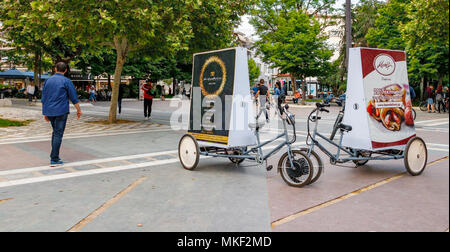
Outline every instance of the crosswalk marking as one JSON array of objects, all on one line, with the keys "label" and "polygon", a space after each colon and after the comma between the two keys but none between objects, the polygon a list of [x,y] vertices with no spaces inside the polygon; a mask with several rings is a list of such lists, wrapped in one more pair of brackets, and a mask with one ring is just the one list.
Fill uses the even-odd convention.
[{"label": "crosswalk marking", "polygon": [[427,120],[421,121],[417,121],[413,122],[416,124],[420,124],[433,122],[442,121],[447,121],[447,123],[449,119],[447,118],[442,118],[441,119]]}]

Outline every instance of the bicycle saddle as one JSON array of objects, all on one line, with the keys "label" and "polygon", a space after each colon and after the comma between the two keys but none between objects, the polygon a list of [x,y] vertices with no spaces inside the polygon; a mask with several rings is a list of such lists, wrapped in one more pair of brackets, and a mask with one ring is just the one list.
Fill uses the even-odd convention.
[{"label": "bicycle saddle", "polygon": [[344,131],[348,132],[352,130],[352,126],[343,124],[344,123],[340,123],[339,125],[338,123],[338,128],[339,128]]},{"label": "bicycle saddle", "polygon": [[258,121],[255,123],[249,123],[248,125],[250,129],[257,129],[257,130],[265,125],[265,122],[258,122]]}]

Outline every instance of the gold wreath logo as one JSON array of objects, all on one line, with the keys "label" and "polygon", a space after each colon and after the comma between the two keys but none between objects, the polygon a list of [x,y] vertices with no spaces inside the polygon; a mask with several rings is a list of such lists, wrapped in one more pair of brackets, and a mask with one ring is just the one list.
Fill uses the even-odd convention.
[{"label": "gold wreath logo", "polygon": [[[200,86],[202,94],[206,97],[210,97],[219,96],[222,92],[224,88],[226,80],[226,68],[224,63],[220,58],[216,56],[211,56],[213,57],[208,58],[204,64],[201,70],[200,79]],[[203,84],[203,77],[207,66],[213,62],[218,64],[221,68],[222,72],[222,79],[220,87],[213,93],[209,93],[205,88]],[[211,75],[214,76],[216,72],[211,72]]]}]

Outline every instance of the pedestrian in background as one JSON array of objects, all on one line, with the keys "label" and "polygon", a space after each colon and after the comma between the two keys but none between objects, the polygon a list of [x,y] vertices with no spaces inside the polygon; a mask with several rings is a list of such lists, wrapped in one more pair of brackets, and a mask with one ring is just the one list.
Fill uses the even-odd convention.
[{"label": "pedestrian in background", "polygon": [[270,105],[270,93],[268,92],[268,88],[266,87],[264,83],[265,83],[264,79],[261,79],[259,83],[259,87],[257,92],[255,96],[255,100],[259,98],[260,107],[260,111],[258,115],[259,118],[260,114],[264,112],[266,119],[267,122],[269,122],[269,117],[268,112],[266,106],[266,102],[268,101]]},{"label": "pedestrian in background", "polygon": [[450,97],[449,88],[448,86],[445,87],[444,96],[444,105],[448,110],[450,113],[450,108],[448,107],[449,97]]},{"label": "pedestrian in background", "polygon": [[434,102],[435,96],[434,87],[432,86],[428,86],[426,90],[427,100],[427,107],[428,113],[435,113]]},{"label": "pedestrian in background", "polygon": [[118,113],[121,114],[122,105],[122,101],[124,90],[124,86],[125,85],[121,84],[119,86],[118,102]]},{"label": "pedestrian in background", "polygon": [[281,92],[280,83],[278,82],[275,83],[274,91],[274,95],[279,96],[281,95]]},{"label": "pedestrian in background", "polygon": [[301,98],[299,91],[297,91],[299,90],[295,91],[294,98],[293,97],[293,102],[294,104],[298,104],[299,103],[299,99]]},{"label": "pedestrian in background", "polygon": [[60,158],[59,154],[66,125],[69,112],[69,100],[72,102],[77,110],[77,120],[79,120],[82,114],[75,88],[71,80],[65,77],[64,75],[67,71],[67,65],[63,62],[58,62],[55,67],[55,74],[45,81],[43,89],[41,103],[42,101],[42,112],[46,121],[51,123],[53,130],[51,142],[52,149],[50,156],[50,165],[60,165],[64,163]]},{"label": "pedestrian in background", "polygon": [[89,89],[90,94],[89,98],[89,102],[90,100],[93,105],[96,101],[96,93],[95,86],[93,85],[91,85]]},{"label": "pedestrian in background", "polygon": [[149,120],[151,116],[152,108],[152,104],[153,100],[154,92],[152,89],[152,83],[149,79],[147,82],[147,83],[142,86],[142,90],[144,91],[144,114],[145,120]]},{"label": "pedestrian in background", "polygon": [[288,84],[287,82],[284,82],[281,92],[283,95],[287,96],[288,86],[287,88]]},{"label": "pedestrian in background", "polygon": [[441,105],[445,114],[446,110],[444,102],[444,96],[443,89],[442,85],[438,85],[437,89],[436,90],[436,106],[439,114],[440,112],[441,114]]},{"label": "pedestrian in background", "polygon": [[26,89],[27,97],[28,95],[28,100],[29,104],[27,105],[31,106],[32,104],[33,99],[35,91],[35,86],[31,84],[29,84]]},{"label": "pedestrian in background", "polygon": [[411,100],[414,100],[416,98],[416,94],[414,90],[410,85],[409,88],[410,96]]},{"label": "pedestrian in background", "polygon": [[255,104],[258,105],[258,100],[255,98],[259,88],[259,84],[257,83],[255,83],[251,89],[251,94],[253,98]]},{"label": "pedestrian in background", "polygon": [[252,96],[255,96],[259,88],[259,84],[257,83],[255,83],[252,89]]}]

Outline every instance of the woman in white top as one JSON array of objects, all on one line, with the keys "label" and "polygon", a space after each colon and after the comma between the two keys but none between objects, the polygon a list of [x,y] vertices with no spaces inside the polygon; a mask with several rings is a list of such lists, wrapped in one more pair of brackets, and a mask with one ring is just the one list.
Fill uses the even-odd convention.
[{"label": "woman in white top", "polygon": [[28,97],[29,105],[31,105],[34,95],[35,91],[35,86],[34,86],[30,84],[30,85],[27,86],[26,90]]}]

